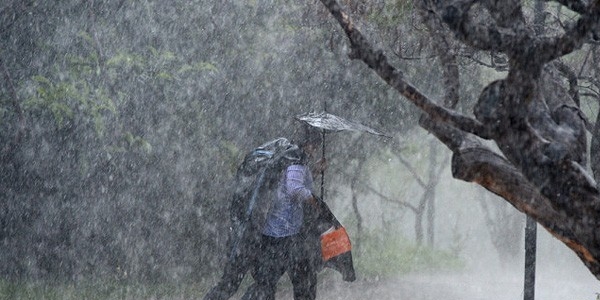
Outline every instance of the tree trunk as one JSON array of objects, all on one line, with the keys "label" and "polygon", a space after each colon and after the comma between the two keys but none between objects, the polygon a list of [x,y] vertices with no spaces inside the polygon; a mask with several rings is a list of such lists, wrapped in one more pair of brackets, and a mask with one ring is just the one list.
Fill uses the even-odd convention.
[{"label": "tree trunk", "polygon": [[435,211],[436,189],[440,179],[441,175],[440,168],[438,168],[438,160],[437,162],[438,155],[437,146],[433,140],[431,140],[429,148],[430,148],[429,157],[430,159],[428,186],[426,193],[426,204],[427,226],[427,238],[428,246],[433,247],[435,239],[434,232],[435,234]]},{"label": "tree trunk", "polygon": [[[357,224],[356,225],[357,232],[355,241],[354,246],[356,253],[360,253],[361,241],[362,234],[363,230],[363,222],[362,217],[358,208],[358,200],[356,188],[358,177],[359,172],[355,172],[356,176],[352,178],[352,181],[350,186],[352,195],[352,206],[355,216]],[[359,170],[362,168],[358,168]]]},{"label": "tree trunk", "polygon": [[[482,51],[502,52],[509,58],[507,78],[493,82],[483,90],[473,111],[476,118],[465,116],[439,105],[427,97],[406,81],[402,73],[390,64],[381,50],[376,52],[335,0],[321,0],[343,29],[350,42],[350,58],[361,60],[388,84],[425,113],[420,125],[433,134],[453,152],[452,171],[455,178],[476,183],[499,195],[518,209],[531,217],[574,251],[593,274],[600,280],[600,194],[595,182],[585,169],[586,147],[585,123],[578,108],[571,99],[553,99],[546,91],[556,86],[547,83],[544,67],[550,62],[579,49],[590,36],[597,38],[600,31],[600,0],[592,0],[588,6],[582,2],[558,1],[581,15],[572,26],[567,27],[564,33],[551,38],[537,38],[527,26],[520,1],[470,1],[464,0],[423,2],[456,36],[464,44]],[[470,15],[475,3],[482,4],[475,8],[487,10],[493,21],[485,24]],[[477,138],[493,140],[503,154],[498,154],[482,145]]]}]

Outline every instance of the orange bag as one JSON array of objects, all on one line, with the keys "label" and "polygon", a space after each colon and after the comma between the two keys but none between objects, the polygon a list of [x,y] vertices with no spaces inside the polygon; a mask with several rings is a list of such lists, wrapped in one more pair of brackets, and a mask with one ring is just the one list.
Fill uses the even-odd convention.
[{"label": "orange bag", "polygon": [[322,257],[323,261],[327,261],[331,258],[347,252],[351,250],[351,245],[349,237],[344,227],[340,226],[342,227],[337,228],[333,227],[328,230],[321,235],[321,243]]}]

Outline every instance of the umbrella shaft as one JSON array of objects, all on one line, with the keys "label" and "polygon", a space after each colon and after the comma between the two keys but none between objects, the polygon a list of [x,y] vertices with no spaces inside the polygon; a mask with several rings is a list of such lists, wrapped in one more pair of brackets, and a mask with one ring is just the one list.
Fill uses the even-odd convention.
[{"label": "umbrella shaft", "polygon": [[[324,199],[324,190],[325,170],[326,169],[322,168],[321,173],[321,189],[320,193],[321,199]],[[322,158],[324,161],[325,157],[325,151],[326,147],[325,140],[325,132],[323,129],[322,136]]]}]

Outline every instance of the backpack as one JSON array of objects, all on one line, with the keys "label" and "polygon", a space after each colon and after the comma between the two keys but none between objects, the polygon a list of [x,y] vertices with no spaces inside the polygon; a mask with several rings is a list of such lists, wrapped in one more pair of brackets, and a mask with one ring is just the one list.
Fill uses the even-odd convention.
[{"label": "backpack", "polygon": [[278,138],[261,145],[250,151],[246,154],[243,161],[236,172],[234,193],[230,209],[232,225],[232,230],[243,231],[252,231],[261,230],[265,222],[272,201],[275,196],[277,185],[280,175],[289,165],[302,163],[303,159],[303,154],[299,147],[285,138]]}]

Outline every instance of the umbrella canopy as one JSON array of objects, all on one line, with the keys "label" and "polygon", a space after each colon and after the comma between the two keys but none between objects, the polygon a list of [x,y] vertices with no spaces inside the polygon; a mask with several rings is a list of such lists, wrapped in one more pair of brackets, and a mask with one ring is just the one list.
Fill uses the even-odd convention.
[{"label": "umbrella canopy", "polygon": [[350,121],[326,112],[316,113],[315,111],[310,113],[304,114],[296,116],[297,120],[304,122],[311,126],[322,129],[326,131],[332,131],[334,132],[350,130],[349,131],[365,132],[376,135],[391,138],[391,137],[369,127],[356,122]]}]

